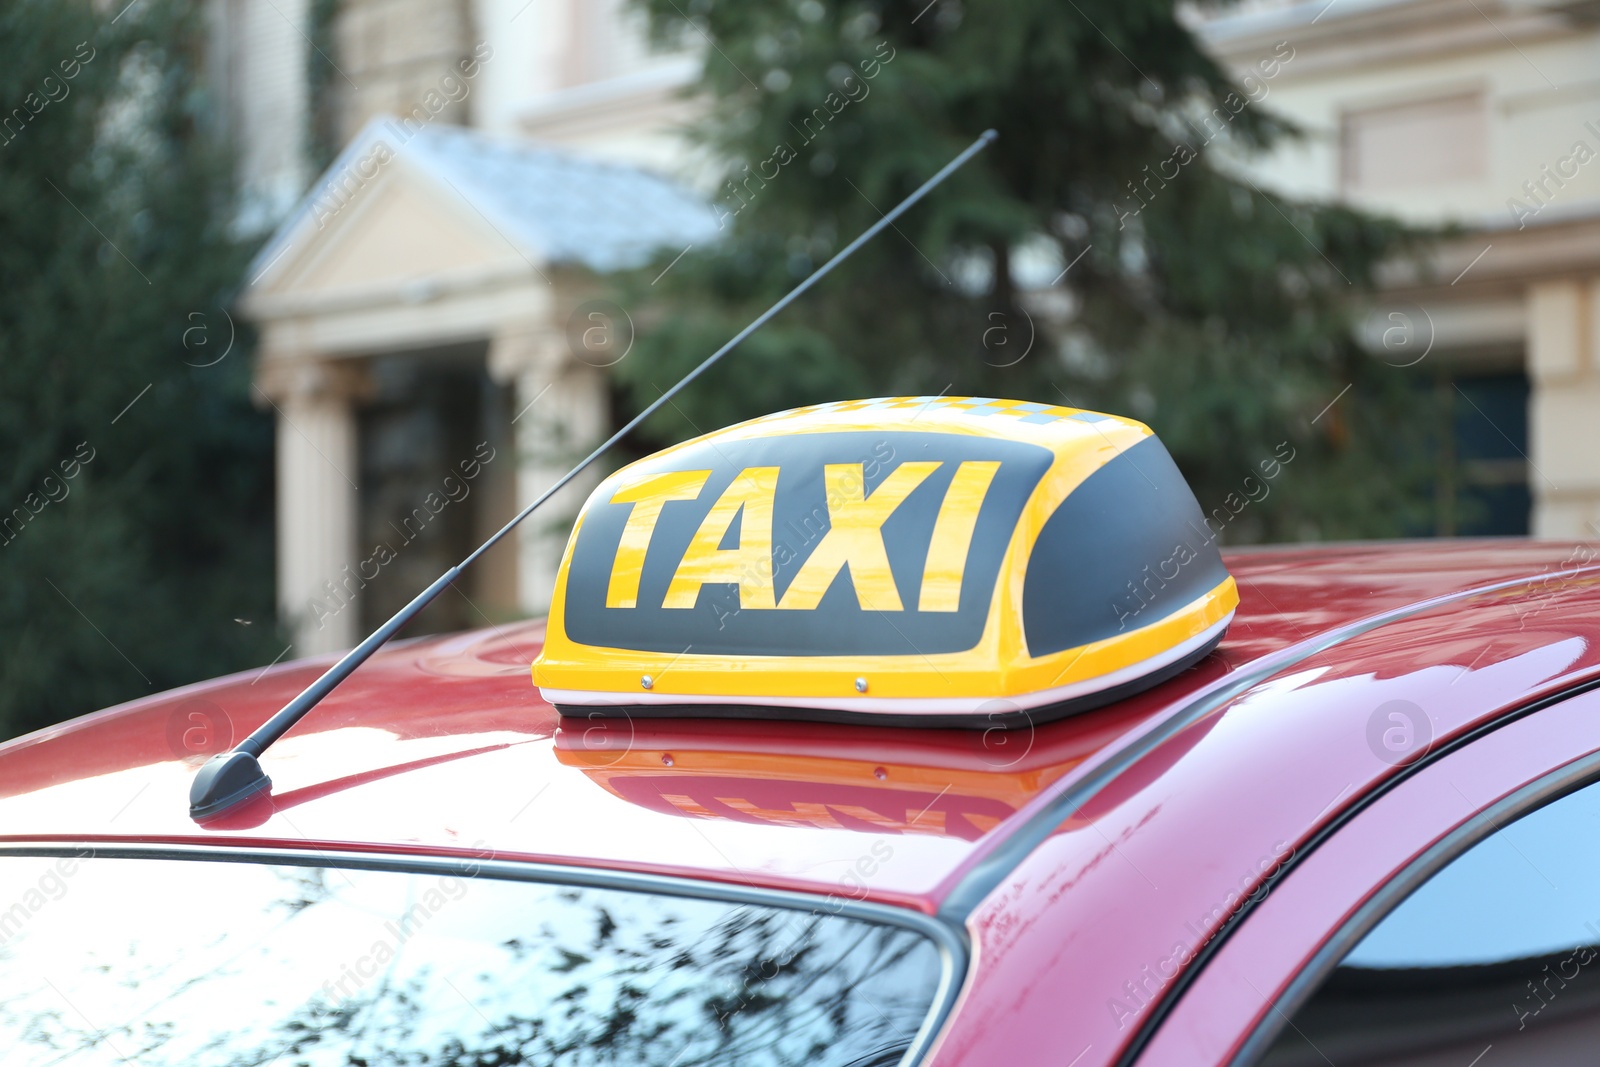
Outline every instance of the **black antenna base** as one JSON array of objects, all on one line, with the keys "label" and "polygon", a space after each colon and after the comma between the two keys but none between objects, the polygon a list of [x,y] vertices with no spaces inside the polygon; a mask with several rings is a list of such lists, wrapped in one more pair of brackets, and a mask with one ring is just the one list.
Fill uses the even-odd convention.
[{"label": "black antenna base", "polygon": [[195,820],[210,818],[230,809],[271,787],[271,780],[263,771],[255,755],[244,751],[230,751],[213,756],[203,765],[191,784],[189,814]]}]

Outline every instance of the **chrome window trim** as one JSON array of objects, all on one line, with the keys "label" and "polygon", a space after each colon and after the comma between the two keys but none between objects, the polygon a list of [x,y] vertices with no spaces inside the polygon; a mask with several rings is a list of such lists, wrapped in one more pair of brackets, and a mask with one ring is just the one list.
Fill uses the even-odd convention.
[{"label": "chrome window trim", "polygon": [[951,1015],[968,973],[969,951],[965,930],[941,919],[903,907],[802,892],[598,868],[460,856],[433,856],[335,850],[164,844],[138,845],[63,838],[58,842],[0,843],[0,857],[79,857],[87,850],[96,858],[265,863],[274,865],[396,871],[406,873],[444,873],[467,878],[488,876],[499,880],[617,890],[734,904],[744,904],[836,915],[910,930],[927,938],[940,955],[941,971],[933,1002],[898,1067],[914,1067],[926,1056]]}]

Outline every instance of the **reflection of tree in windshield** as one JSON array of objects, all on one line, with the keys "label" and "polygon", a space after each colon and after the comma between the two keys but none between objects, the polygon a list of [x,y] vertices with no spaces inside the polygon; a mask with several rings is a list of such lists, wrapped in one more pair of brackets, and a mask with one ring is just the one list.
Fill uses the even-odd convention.
[{"label": "reflection of tree in windshield", "polygon": [[277,877],[286,882],[292,891],[290,895],[272,903],[285,909],[292,915],[327,898],[331,892],[327,883],[328,871],[324,868],[281,867],[268,869]]},{"label": "reflection of tree in windshield", "polygon": [[[929,1010],[940,973],[938,953],[912,931],[826,915],[607,890],[463,879],[441,896],[438,877],[382,872],[298,871],[288,880],[263,878],[252,865],[101,860],[96,867],[115,866],[122,886],[148,878],[170,888],[178,875],[196,892],[224,895],[230,903],[184,929],[185,938],[143,937],[129,930],[148,907],[172,896],[140,898],[140,912],[125,913],[119,945],[106,945],[106,924],[96,924],[97,950],[63,955],[60,936],[36,939],[50,958],[30,958],[34,938],[21,938],[15,956],[0,973],[0,1044],[34,1064],[111,1064],[128,1057],[154,1067],[198,1062],[239,1067],[496,1067],[516,1064],[653,1067],[864,1067],[897,1062]],[[24,971],[36,964],[81,1011],[44,992],[9,1000]],[[121,1018],[95,1018],[110,1009],[109,982],[131,993]],[[214,947],[207,960],[185,961],[184,942]],[[436,897],[448,904],[430,913],[425,903]]]},{"label": "reflection of tree in windshield", "polygon": [[[618,917],[603,903],[584,904],[582,897],[603,895],[587,890],[566,900],[561,921],[544,921],[537,936],[502,942],[503,963],[465,976],[447,976],[424,964],[400,985],[382,984],[358,1002],[337,1008],[321,1002],[286,1023],[285,1064],[321,1045],[351,1044],[345,1064],[495,1067],[513,1064],[633,1064],[666,1067],[757,1064],[792,1065],[848,1062],[827,1052],[847,1044],[852,1056],[908,1045],[926,1010],[938,962],[924,942],[908,932],[809,916],[729,908],[708,936],[684,936],[681,920],[666,912],[645,926],[635,914]],[[424,1015],[465,1005],[472,1015],[465,1030],[431,1040]],[[908,984],[887,979],[904,971],[914,955],[925,978]],[[589,913],[582,924],[569,920],[582,907]]]}]

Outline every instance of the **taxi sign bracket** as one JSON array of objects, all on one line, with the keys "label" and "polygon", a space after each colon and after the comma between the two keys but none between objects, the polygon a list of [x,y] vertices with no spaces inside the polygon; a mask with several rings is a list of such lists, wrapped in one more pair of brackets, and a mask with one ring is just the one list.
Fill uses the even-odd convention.
[{"label": "taxi sign bracket", "polygon": [[615,445],[764,324],[798,298],[998,137],[991,128],[866,230],[703,361],[594,450],[458,564],[447,571],[233,749],[213,757],[197,772],[190,789],[190,815],[197,820],[212,818],[270,789],[271,782],[260,766],[258,757],[458,578],[460,573]]}]

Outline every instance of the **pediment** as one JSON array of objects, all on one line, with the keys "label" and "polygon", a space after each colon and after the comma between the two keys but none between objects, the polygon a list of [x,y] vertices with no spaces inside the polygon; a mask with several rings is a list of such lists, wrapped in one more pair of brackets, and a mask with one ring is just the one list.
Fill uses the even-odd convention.
[{"label": "pediment", "polygon": [[261,296],[335,299],[344,294],[365,296],[386,288],[403,289],[455,277],[520,270],[533,273],[529,260],[455,192],[405,162],[403,150],[363,182],[355,170],[345,182],[323,182],[281,259],[253,290]]},{"label": "pediment", "polygon": [[716,239],[716,215],[702,198],[660,175],[469,129],[381,117],[373,119],[341,154],[254,260],[244,298],[246,312],[263,319],[343,312],[357,306],[373,310],[428,301],[445,292],[485,292],[505,282],[549,282],[548,267],[570,266],[601,273],[642,266],[653,253]]}]

